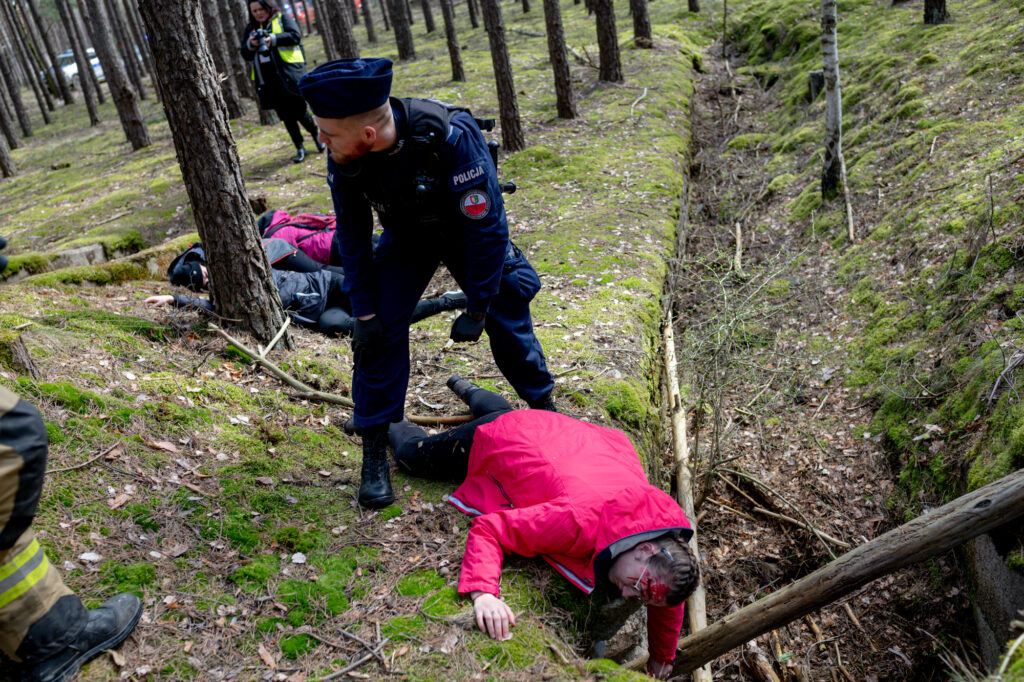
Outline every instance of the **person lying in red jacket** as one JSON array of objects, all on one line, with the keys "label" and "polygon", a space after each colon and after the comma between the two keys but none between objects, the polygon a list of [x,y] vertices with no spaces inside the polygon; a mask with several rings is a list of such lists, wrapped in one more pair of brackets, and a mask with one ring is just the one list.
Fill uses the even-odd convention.
[{"label": "person lying in red jacket", "polygon": [[591,594],[597,579],[607,579],[623,597],[638,597],[647,607],[648,625],[649,673],[664,680],[670,673],[683,620],[683,602],[698,585],[699,569],[687,542],[693,533],[681,508],[667,493],[649,484],[635,449],[624,433],[544,410],[513,410],[504,398],[453,375],[447,385],[471,407],[475,420],[433,436],[407,421],[393,423],[388,430],[398,466],[411,475],[438,480],[464,481],[446,501],[474,518],[469,530],[458,590],[472,599],[478,627],[497,639],[510,639],[516,616],[500,597],[499,582],[504,553],[541,557],[578,588]]}]

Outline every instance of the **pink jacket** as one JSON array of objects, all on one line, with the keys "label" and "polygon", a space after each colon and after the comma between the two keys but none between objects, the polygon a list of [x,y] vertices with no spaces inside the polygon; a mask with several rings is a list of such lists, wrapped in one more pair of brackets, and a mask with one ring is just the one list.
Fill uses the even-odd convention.
[{"label": "pink jacket", "polygon": [[[650,485],[634,448],[624,433],[543,410],[516,410],[477,428],[470,454],[467,479],[447,500],[465,513],[475,516],[469,531],[458,592],[484,591],[497,595],[504,551],[524,556],[541,556],[574,585],[589,594],[595,589],[595,562],[603,552],[614,557],[647,538],[677,530],[688,539],[690,524],[677,503],[663,491]],[[648,637],[650,657],[661,664],[673,661],[683,619],[683,604],[676,607],[648,606]]]}]

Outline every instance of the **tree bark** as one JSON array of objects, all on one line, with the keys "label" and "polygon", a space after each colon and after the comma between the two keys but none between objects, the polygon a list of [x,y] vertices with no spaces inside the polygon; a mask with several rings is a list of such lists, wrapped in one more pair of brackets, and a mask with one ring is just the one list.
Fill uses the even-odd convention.
[{"label": "tree bark", "polygon": [[521,0],[522,7],[523,11],[524,14],[529,12],[530,10],[530,4],[529,0]]},{"label": "tree bark", "polygon": [[924,23],[931,25],[938,25],[946,22],[949,17],[946,7],[946,0],[925,0],[924,5]]},{"label": "tree bark", "polygon": [[74,28],[74,19],[67,0],[54,0],[70,42],[78,70],[78,86],[81,90],[82,96],[85,102],[91,126],[97,126],[100,121],[96,99],[96,93],[93,82],[87,72],[92,73],[92,66],[84,47],[78,39],[78,35]]},{"label": "tree bark", "polygon": [[356,5],[355,0],[345,0],[345,3],[348,10],[351,18],[351,22],[353,26],[359,25],[359,11]]},{"label": "tree bark", "polygon": [[837,39],[837,18],[836,0],[821,0],[821,39],[826,98],[826,115],[825,152],[821,179],[822,197],[829,200],[837,196],[840,184],[842,145],[841,94],[839,79]]},{"label": "tree bark", "polygon": [[367,39],[370,44],[374,44],[377,42],[377,38],[372,13],[370,7],[371,4],[369,0],[364,0],[361,4],[364,23],[367,34]]},{"label": "tree bark", "polygon": [[408,60],[415,59],[415,52],[410,23],[408,19],[406,0],[387,0],[388,7],[398,51],[399,60]]},{"label": "tree bark", "polygon": [[30,120],[20,93],[21,89],[14,72],[9,51],[6,47],[0,50],[0,72],[9,95],[22,132],[23,137],[31,137],[33,133]]},{"label": "tree bark", "polygon": [[485,28],[487,32],[490,46],[498,99],[502,133],[503,147],[511,153],[526,148],[519,115],[517,99],[499,0],[481,0],[481,5]]},{"label": "tree bark", "polygon": [[51,122],[49,112],[52,108],[52,101],[48,110],[46,103],[49,95],[44,98],[44,90],[39,83],[38,72],[32,66],[25,43],[25,35],[18,25],[12,9],[4,0],[0,0],[0,4],[3,8],[3,13],[9,29],[8,34],[16,50],[20,67],[25,74],[35,96],[45,125]]},{"label": "tree bark", "polygon": [[200,5],[204,20],[208,48],[215,64],[217,80],[227,109],[228,117],[234,119],[241,117],[244,111],[231,70],[231,66],[224,42],[224,32],[220,22],[220,14],[216,5],[210,2],[201,0]]},{"label": "tree bark", "polygon": [[11,177],[16,173],[16,169],[12,159],[9,147],[3,137],[0,137],[0,173],[2,173],[3,177]]},{"label": "tree bark", "polygon": [[63,71],[58,64],[57,55],[52,42],[46,32],[38,8],[36,0],[26,0],[33,20],[38,30],[42,43],[50,62],[54,79],[58,89],[66,105],[72,104],[74,100],[71,90]]},{"label": "tree bark", "polygon": [[447,46],[450,58],[452,75],[452,81],[464,82],[466,78],[456,31],[454,9],[452,5],[452,0],[439,0],[440,4],[445,31]]},{"label": "tree bark", "polygon": [[[238,320],[263,343],[269,342],[284,323],[285,317],[245,191],[237,153],[211,60],[205,48],[206,42],[204,27],[198,4],[192,0],[141,0],[140,10],[149,35],[153,37],[154,55],[164,99],[164,107],[197,228],[207,256],[211,285],[211,298],[215,311],[226,318]],[[282,339],[286,348],[294,347],[289,334]],[[181,20],[168,25],[165,16],[173,16]]]},{"label": "tree bark", "polygon": [[624,77],[621,62],[614,11],[613,0],[591,0],[594,10],[599,51],[599,80],[614,82],[624,82]]},{"label": "tree bark", "polygon": [[403,6],[408,22],[410,26],[415,25],[415,20],[412,9],[412,5],[411,0],[401,0],[401,5]]},{"label": "tree bark", "polygon": [[648,49],[653,47],[653,43],[652,30],[648,8],[647,0],[630,0],[630,7],[632,16],[634,32],[634,40],[637,47]]},{"label": "tree bark", "polygon": [[338,41],[335,35],[335,30],[332,5],[333,0],[321,0],[319,7],[321,13],[317,15],[326,60],[331,61],[338,59]]},{"label": "tree bark", "polygon": [[226,47],[229,69],[235,83],[239,96],[251,99],[255,96],[252,83],[245,64],[239,52],[239,47],[244,26],[239,24],[240,19],[245,15],[240,15],[238,3],[228,0],[219,0],[218,5],[222,23],[223,40]]},{"label": "tree bark", "polygon": [[560,8],[558,0],[543,0],[549,56],[552,66],[555,86],[557,114],[559,118],[568,119],[576,118],[578,114],[572,84],[564,32]]},{"label": "tree bark", "polygon": [[127,74],[139,98],[143,101],[148,97],[143,86],[141,70],[133,44],[129,39],[124,27],[122,12],[116,0],[105,0],[104,3],[110,27]]},{"label": "tree bark", "polygon": [[[87,49],[93,43],[91,35],[85,28],[81,12],[76,13],[73,7],[68,3],[68,8],[71,13],[72,18],[78,42],[82,46],[83,52],[90,64],[90,68],[86,72],[86,77],[92,82],[99,106],[105,104],[106,99],[97,76],[91,66],[91,59],[88,58]],[[80,70],[80,78],[82,73]]]},{"label": "tree bark", "polygon": [[833,602],[877,578],[909,565],[943,553],[971,539],[1011,522],[1024,514],[1024,468],[995,482],[962,496],[854,549],[807,576],[729,615],[698,633],[680,641],[676,662],[676,671],[688,672],[746,642]]},{"label": "tree bark", "polygon": [[303,3],[303,15],[302,22],[305,35],[309,36],[312,35],[313,31],[312,25],[310,19],[310,12],[311,14],[309,0],[305,0]]},{"label": "tree bark", "polygon": [[429,1],[430,0],[421,0],[421,6],[424,16],[424,20],[426,31],[429,34],[435,31],[436,27]]},{"label": "tree bark", "polygon": [[149,76],[154,85],[154,89],[157,90],[156,83],[155,68],[153,64],[151,51],[148,44],[135,0],[116,0],[124,3],[125,15],[129,34],[133,41],[137,45],[145,71]]},{"label": "tree bark", "polygon": [[[94,48],[100,60],[112,98],[116,107],[123,130],[134,151],[152,144],[142,115],[137,96],[131,87],[111,39],[109,26],[102,0],[80,0],[80,8],[85,14],[85,19],[92,28]],[[153,32],[149,29],[149,35],[154,36]]]},{"label": "tree bark", "polygon": [[475,29],[479,27],[478,15],[477,10],[477,6],[475,0],[466,0],[466,3],[470,19],[471,26]]},{"label": "tree bark", "polygon": [[12,6],[16,19],[24,33],[28,62],[34,70],[31,74],[38,79],[46,103],[47,109],[51,112],[56,111],[52,95],[57,94],[54,79],[49,73],[49,69],[42,55],[40,31],[23,5],[16,1]]},{"label": "tree bark", "polygon": [[[389,10],[385,4],[385,0],[378,0],[381,11],[384,27],[385,32],[390,31]],[[366,0],[367,3],[371,0]]]},{"label": "tree bark", "polygon": [[329,14],[330,31],[333,39],[336,56],[335,58],[359,58],[359,48],[351,21],[351,16],[344,0],[323,0],[321,5],[327,7]]},{"label": "tree bark", "polygon": [[698,13],[700,10],[699,0],[688,0],[688,10],[693,13]]},{"label": "tree bark", "polygon": [[3,138],[6,144],[8,154],[11,149],[17,149],[20,143],[16,133],[12,119],[5,102],[0,105],[0,130],[2,130]]}]

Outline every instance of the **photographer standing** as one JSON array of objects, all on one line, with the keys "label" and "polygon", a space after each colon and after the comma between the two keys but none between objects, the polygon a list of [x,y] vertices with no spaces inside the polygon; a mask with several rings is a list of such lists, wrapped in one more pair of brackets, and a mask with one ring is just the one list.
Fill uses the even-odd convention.
[{"label": "photographer standing", "polygon": [[251,77],[255,82],[261,108],[275,110],[287,129],[297,149],[293,162],[302,162],[306,155],[299,124],[310,133],[320,153],[326,146],[318,141],[318,130],[298,89],[298,80],[306,73],[304,52],[301,42],[301,32],[295,21],[280,10],[275,0],[253,0],[249,5],[250,19],[243,32],[241,51],[243,58],[252,62]]}]

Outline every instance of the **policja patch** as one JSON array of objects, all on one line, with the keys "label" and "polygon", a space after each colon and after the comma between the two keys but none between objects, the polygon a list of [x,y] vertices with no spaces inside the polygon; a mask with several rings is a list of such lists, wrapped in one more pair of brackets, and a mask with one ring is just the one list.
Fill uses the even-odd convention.
[{"label": "policja patch", "polygon": [[483,218],[488,214],[490,206],[490,201],[488,195],[484,192],[477,189],[467,191],[463,194],[460,200],[460,208],[464,215],[471,219],[477,220]]}]

